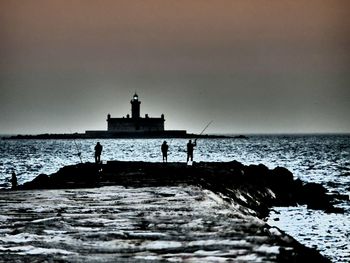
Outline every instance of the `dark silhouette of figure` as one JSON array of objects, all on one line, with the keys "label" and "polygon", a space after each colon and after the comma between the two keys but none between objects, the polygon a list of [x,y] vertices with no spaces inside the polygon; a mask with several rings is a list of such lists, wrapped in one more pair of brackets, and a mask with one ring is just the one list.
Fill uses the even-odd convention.
[{"label": "dark silhouette of figure", "polygon": [[10,181],[12,185],[12,189],[16,189],[18,185],[16,173],[14,172],[12,172],[12,175]]},{"label": "dark silhouette of figure", "polygon": [[95,147],[95,163],[100,163],[100,158],[102,151],[103,147],[102,146],[98,141]]},{"label": "dark silhouette of figure", "polygon": [[196,145],[196,140],[197,140],[196,138],[193,144],[191,140],[189,140],[189,142],[187,144],[187,163],[189,160],[193,161],[193,152],[194,148]]},{"label": "dark silhouette of figure", "polygon": [[161,148],[163,159],[163,163],[164,161],[167,162],[167,156],[168,150],[168,146],[166,141],[165,140],[161,146]]}]

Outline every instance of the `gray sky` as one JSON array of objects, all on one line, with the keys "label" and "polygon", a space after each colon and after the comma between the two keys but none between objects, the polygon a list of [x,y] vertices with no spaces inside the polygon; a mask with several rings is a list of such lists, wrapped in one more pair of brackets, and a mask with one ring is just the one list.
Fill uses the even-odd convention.
[{"label": "gray sky", "polygon": [[0,0],[0,134],[9,133],[79,132],[87,130],[106,129],[106,114],[111,113],[112,117],[120,117],[130,112],[130,98],[136,90],[142,100],[141,113],[159,117],[164,112],[166,129],[186,129],[190,132],[199,132],[211,120],[215,121],[209,129],[208,133],[283,133],[306,132],[350,132],[350,2],[338,0],[303,0],[299,1],[261,0],[175,1],[151,0],[140,1],[42,0]]}]

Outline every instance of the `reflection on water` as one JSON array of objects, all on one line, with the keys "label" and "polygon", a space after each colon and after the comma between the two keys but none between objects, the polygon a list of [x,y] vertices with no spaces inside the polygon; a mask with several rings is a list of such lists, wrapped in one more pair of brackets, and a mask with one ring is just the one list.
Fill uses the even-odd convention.
[{"label": "reflection on water", "polygon": [[284,207],[274,208],[270,215],[268,222],[269,225],[278,227],[284,230],[288,234],[296,238],[300,242],[309,247],[313,247],[321,251],[330,258],[333,262],[349,262],[350,258],[350,234],[348,230],[348,225],[350,221],[350,214],[327,214],[322,211],[309,210],[304,206],[286,208]]}]

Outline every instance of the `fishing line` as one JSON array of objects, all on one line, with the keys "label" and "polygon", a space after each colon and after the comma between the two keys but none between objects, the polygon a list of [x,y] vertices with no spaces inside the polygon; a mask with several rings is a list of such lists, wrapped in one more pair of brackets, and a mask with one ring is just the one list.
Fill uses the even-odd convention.
[{"label": "fishing line", "polygon": [[[81,154],[81,148],[79,147],[78,146],[76,141],[74,137],[74,135],[73,136],[73,141],[75,145],[77,151],[77,155],[79,158],[81,163],[83,163],[82,156],[81,157],[82,152]],[[73,134],[72,132],[71,130],[71,134]]]}]

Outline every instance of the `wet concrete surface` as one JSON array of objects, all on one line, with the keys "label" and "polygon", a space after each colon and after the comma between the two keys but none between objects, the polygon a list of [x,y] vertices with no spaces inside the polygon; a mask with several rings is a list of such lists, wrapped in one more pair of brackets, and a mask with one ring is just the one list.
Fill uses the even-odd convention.
[{"label": "wet concrete surface", "polygon": [[180,185],[178,186],[139,187],[107,186],[99,188],[79,189],[12,191],[0,192],[0,261],[5,262],[122,262],[177,262],[181,261],[192,262],[218,262],[223,261],[246,262],[300,262],[308,260],[315,262],[329,262],[316,251],[305,248],[289,236],[255,216],[254,212],[236,203],[225,200],[220,195],[196,186]]}]

